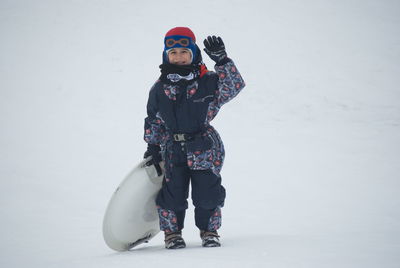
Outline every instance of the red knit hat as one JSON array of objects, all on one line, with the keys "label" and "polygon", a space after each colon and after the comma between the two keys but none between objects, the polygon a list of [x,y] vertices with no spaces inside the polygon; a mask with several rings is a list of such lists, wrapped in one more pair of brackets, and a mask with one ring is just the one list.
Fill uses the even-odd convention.
[{"label": "red knit hat", "polygon": [[173,28],[166,33],[165,37],[174,36],[174,35],[190,37],[193,41],[194,42],[196,42],[196,39],[194,34],[190,28],[186,27],[177,27]]}]

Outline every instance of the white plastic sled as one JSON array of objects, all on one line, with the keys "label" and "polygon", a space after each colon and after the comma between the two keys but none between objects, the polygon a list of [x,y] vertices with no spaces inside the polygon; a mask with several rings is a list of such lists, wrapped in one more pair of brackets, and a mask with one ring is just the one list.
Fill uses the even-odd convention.
[{"label": "white plastic sled", "polygon": [[155,203],[155,199],[157,194],[161,188],[163,175],[159,176],[154,165],[146,166],[146,164],[150,159],[148,158],[135,167],[121,183],[115,191],[110,200],[103,221],[103,234],[106,244],[112,249],[118,251],[126,251],[140,244],[148,241],[158,234],[159,230],[159,219]]}]

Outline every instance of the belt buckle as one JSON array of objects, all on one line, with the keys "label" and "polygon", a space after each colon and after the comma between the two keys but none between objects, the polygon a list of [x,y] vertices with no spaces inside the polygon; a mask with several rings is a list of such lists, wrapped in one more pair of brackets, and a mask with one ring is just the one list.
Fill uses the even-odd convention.
[{"label": "belt buckle", "polygon": [[185,134],[174,134],[173,136],[175,141],[183,141],[187,140],[185,138]]}]

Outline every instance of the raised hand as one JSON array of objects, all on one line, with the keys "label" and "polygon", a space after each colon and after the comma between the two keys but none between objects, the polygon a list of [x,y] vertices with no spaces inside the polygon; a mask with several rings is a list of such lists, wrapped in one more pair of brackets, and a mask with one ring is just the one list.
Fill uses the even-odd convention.
[{"label": "raised hand", "polygon": [[227,58],[227,54],[225,48],[224,42],[222,41],[221,37],[212,36],[208,36],[203,42],[205,47],[204,50],[209,56],[212,60],[216,62],[217,65],[224,61]]}]

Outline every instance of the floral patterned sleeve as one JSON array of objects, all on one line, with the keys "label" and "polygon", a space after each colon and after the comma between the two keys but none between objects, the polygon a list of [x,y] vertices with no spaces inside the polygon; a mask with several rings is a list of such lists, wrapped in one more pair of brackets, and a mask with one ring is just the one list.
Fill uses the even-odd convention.
[{"label": "floral patterned sleeve", "polygon": [[245,83],[241,75],[237,69],[233,61],[229,60],[226,64],[219,66],[215,66],[216,73],[217,73],[219,78],[218,83],[218,101],[219,107],[233,99],[244,87]]},{"label": "floral patterned sleeve", "polygon": [[218,77],[217,84],[217,88],[215,93],[215,97],[214,101],[210,103],[208,110],[207,117],[208,122],[212,120],[217,114],[222,105],[226,104],[228,102],[238,95],[241,90],[245,87],[245,83],[241,75],[237,69],[233,61],[229,60],[228,62],[224,64],[219,66],[215,66],[215,70]]},{"label": "floral patterned sleeve", "polygon": [[160,145],[162,144],[165,138],[166,134],[166,129],[163,121],[158,111],[156,92],[156,88],[157,82],[150,91],[147,106],[147,115],[149,115],[145,118],[144,131],[144,139],[147,143],[151,144]]}]

